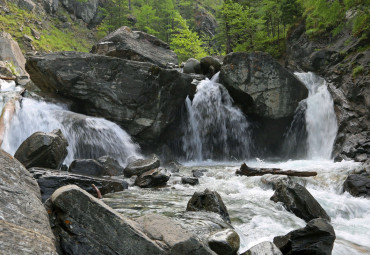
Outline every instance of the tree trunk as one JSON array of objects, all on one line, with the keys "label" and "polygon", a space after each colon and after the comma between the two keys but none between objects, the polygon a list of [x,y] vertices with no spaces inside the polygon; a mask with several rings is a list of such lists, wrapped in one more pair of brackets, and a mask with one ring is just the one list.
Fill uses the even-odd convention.
[{"label": "tree trunk", "polygon": [[316,176],[317,172],[300,171],[292,170],[284,170],[276,168],[252,168],[248,167],[245,163],[243,165],[242,163],[240,170],[237,170],[236,173],[238,175],[243,175],[251,177],[252,176],[261,176],[266,174],[281,175],[293,176],[302,177],[309,177]]}]

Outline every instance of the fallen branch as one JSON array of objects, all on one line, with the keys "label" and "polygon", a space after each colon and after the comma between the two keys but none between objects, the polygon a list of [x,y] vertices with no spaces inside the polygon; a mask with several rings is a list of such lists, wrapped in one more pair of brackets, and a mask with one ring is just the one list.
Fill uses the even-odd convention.
[{"label": "fallen branch", "polygon": [[97,193],[97,195],[98,199],[102,199],[102,196],[100,191],[93,183],[92,186],[95,190]]},{"label": "fallen branch", "polygon": [[11,80],[15,81],[17,79],[13,77],[6,77],[0,76],[0,79],[5,80]]},{"label": "fallen branch", "polygon": [[240,170],[237,170],[236,173],[238,175],[243,175],[251,177],[252,176],[261,176],[266,174],[281,175],[292,176],[303,177],[307,177],[316,176],[317,172],[300,171],[292,170],[284,170],[276,168],[252,168],[248,167],[244,162],[241,166]]}]

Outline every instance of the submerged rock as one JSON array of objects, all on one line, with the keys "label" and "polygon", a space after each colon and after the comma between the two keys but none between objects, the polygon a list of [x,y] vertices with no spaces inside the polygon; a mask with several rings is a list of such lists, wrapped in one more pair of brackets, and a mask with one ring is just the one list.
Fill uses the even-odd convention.
[{"label": "submerged rock", "polygon": [[234,230],[230,229],[226,229],[215,233],[211,235],[208,239],[208,243],[211,249],[220,255],[232,255],[236,254],[239,249],[240,245],[240,240],[239,236]]},{"label": "submerged rock", "polygon": [[276,187],[275,193],[270,199],[275,202],[282,202],[285,208],[289,211],[293,212],[296,216],[301,218],[308,222],[316,218],[321,218],[330,221],[330,217],[328,216],[326,212],[316,200],[309,192],[306,188],[299,184],[295,184],[290,186],[283,182],[280,182]]},{"label": "submerged rock", "polygon": [[171,175],[165,168],[158,168],[146,172],[137,177],[134,184],[142,188],[148,188],[162,186],[166,184],[169,179],[170,179]]},{"label": "submerged rock", "polygon": [[241,254],[242,255],[283,255],[283,254],[275,244],[271,242],[265,241],[253,246],[247,251]]},{"label": "submerged rock", "polygon": [[136,160],[128,164],[124,170],[124,173],[125,177],[130,177],[136,175],[138,176],[150,170],[152,170],[159,167],[160,165],[160,160],[158,156],[154,154],[153,154],[146,159],[142,159]]},{"label": "submerged rock", "polygon": [[310,221],[304,228],[299,229],[289,232],[288,235],[275,237],[273,242],[282,252],[284,255],[287,254],[292,255],[296,254],[325,255],[331,255],[331,254],[336,236],[333,228],[329,222],[324,219],[319,218]]},{"label": "submerged rock", "polygon": [[211,191],[207,189],[202,192],[195,192],[192,197],[188,202],[186,210],[189,211],[206,211],[218,213],[226,222],[230,223],[230,220],[229,215],[227,209],[222,200],[221,196],[215,191]]},{"label": "submerged rock", "polygon": [[182,228],[179,224],[172,220],[166,217],[161,215],[151,214],[147,214],[135,220],[139,229],[153,240],[158,244],[170,254],[192,254],[199,255],[214,254],[208,247],[198,240],[196,235]]},{"label": "submerged rock", "polygon": [[133,31],[128,27],[124,26],[119,28],[102,39],[97,44],[93,46],[91,53],[99,54],[109,56],[142,62],[150,62],[165,68],[170,62],[173,66],[178,64],[177,56],[170,48],[168,44],[153,36],[141,31]]},{"label": "submerged rock", "polygon": [[192,170],[192,173],[193,177],[197,177],[198,178],[203,176],[204,174],[205,173],[209,171],[206,169],[198,169],[196,170]]},{"label": "submerged rock", "polygon": [[95,196],[97,195],[95,190],[92,186],[93,183],[100,191],[102,195],[115,192],[121,191],[127,188],[127,184],[123,181],[113,179],[105,178],[101,178],[83,175],[75,174],[70,173],[62,171],[55,171],[47,169],[39,168],[30,168],[29,171],[37,181],[39,185],[42,197],[42,201],[46,201],[58,188],[68,185],[74,184],[78,186],[84,190]]},{"label": "submerged rock", "polygon": [[366,197],[370,197],[370,174],[368,173],[363,173],[361,174],[353,174],[348,176],[344,183],[344,191],[348,192],[352,195],[357,197],[360,196]]},{"label": "submerged rock", "polygon": [[97,161],[93,159],[75,159],[70,165],[68,170],[71,174],[72,173],[95,176],[101,176],[108,175],[108,173],[106,173],[105,169],[102,164],[101,164]]},{"label": "submerged rock", "polygon": [[57,255],[57,250],[54,243],[54,237],[50,227],[47,213],[41,201],[40,191],[36,181],[32,177],[22,164],[0,148],[0,234],[0,253],[9,255],[18,254],[48,254]]},{"label": "submerged rock", "polygon": [[67,150],[68,142],[62,133],[60,129],[50,132],[52,133],[37,132],[33,134],[22,143],[15,153],[14,157],[20,161],[26,168],[37,167],[42,167],[54,169],[58,169],[61,167],[62,163],[67,155]]},{"label": "submerged rock", "polygon": [[199,179],[195,177],[182,177],[181,180],[182,184],[186,184],[193,185],[193,186],[199,184]]},{"label": "submerged rock", "polygon": [[85,191],[74,185],[69,185],[56,190],[51,197],[51,219],[54,225],[53,230],[57,234],[63,253],[72,254],[91,254],[100,255],[135,254],[144,254],[159,255],[166,254],[165,250],[148,237],[141,231],[137,228],[133,222],[125,218],[120,214],[99,200],[95,198]]}]

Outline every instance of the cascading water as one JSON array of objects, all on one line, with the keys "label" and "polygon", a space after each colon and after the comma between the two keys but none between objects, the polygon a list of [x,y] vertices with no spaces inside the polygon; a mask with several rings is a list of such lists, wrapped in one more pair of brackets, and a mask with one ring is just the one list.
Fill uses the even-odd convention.
[{"label": "cascading water", "polygon": [[185,134],[183,138],[183,149],[188,160],[192,160],[201,161],[205,159],[243,159],[248,157],[251,141],[248,127],[249,127],[248,121],[242,112],[237,108],[233,106],[233,100],[225,88],[221,84],[217,83],[219,74],[216,74],[211,80],[207,79],[200,82],[197,87],[197,91],[191,103],[189,98],[186,99],[187,118],[187,125],[185,125]]},{"label": "cascading water", "polygon": [[16,114],[11,122],[10,127],[7,128],[2,146],[5,151],[14,154],[21,143],[32,134],[38,131],[49,132],[55,129],[61,129],[69,143],[67,159],[63,162],[68,165],[75,159],[80,158],[90,158],[95,159],[101,156],[108,155],[118,160],[120,164],[126,165],[126,159],[132,156],[137,158],[141,158],[138,145],[133,142],[128,134],[117,125],[105,119],[90,117],[68,111],[65,106],[48,103],[27,98],[24,98],[21,103],[17,103]]}]

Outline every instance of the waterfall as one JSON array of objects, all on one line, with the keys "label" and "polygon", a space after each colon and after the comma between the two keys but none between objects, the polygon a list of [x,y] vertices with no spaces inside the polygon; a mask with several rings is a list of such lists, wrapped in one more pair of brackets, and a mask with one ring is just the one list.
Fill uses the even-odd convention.
[{"label": "waterfall", "polygon": [[310,72],[308,73],[294,73],[306,86],[309,92],[308,98],[306,100],[306,108],[305,117],[307,136],[307,157],[311,159],[330,159],[331,157],[332,151],[338,128],[334,107],[333,100],[328,90],[326,81],[322,78]]},{"label": "waterfall", "polygon": [[66,106],[53,104],[26,98],[16,105],[16,114],[6,132],[2,146],[4,150],[13,155],[22,142],[35,132],[40,131],[49,132],[55,129],[61,129],[69,144],[67,157],[63,163],[69,165],[73,160],[78,158],[95,159],[104,155],[108,155],[118,160],[121,165],[126,165],[127,158],[134,156],[140,159],[139,146],[133,142],[130,136],[116,124],[102,118],[96,118],[74,113],[69,111]]},{"label": "waterfall", "polygon": [[244,159],[248,157],[251,141],[249,131],[249,125],[247,120],[243,113],[237,108],[233,106],[233,100],[226,89],[221,84],[217,83],[219,74],[216,74],[211,80],[207,79],[200,82],[197,87],[197,91],[192,101],[188,98],[186,100],[187,117],[185,127],[185,134],[182,139],[183,145],[183,149],[186,154],[186,159],[200,161],[207,159]]}]

